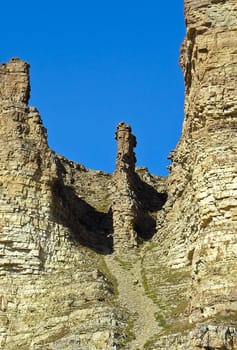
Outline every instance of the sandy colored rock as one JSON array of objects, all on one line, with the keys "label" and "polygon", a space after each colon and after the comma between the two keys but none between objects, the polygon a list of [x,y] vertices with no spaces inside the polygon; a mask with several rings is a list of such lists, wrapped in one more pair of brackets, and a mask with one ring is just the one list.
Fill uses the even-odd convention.
[{"label": "sandy colored rock", "polygon": [[137,233],[135,228],[136,222],[136,218],[138,214],[138,200],[135,191],[135,169],[136,157],[133,149],[136,147],[136,139],[131,131],[131,127],[123,122],[118,124],[115,136],[117,143],[117,151],[116,168],[114,176],[114,181],[115,185],[114,189],[112,209],[113,215],[113,246],[116,251],[133,248],[137,246]]},{"label": "sandy colored rock", "polygon": [[[186,88],[185,107],[185,116],[181,138],[177,147],[171,154],[172,166],[167,181],[168,200],[165,206],[165,217],[160,232],[155,238],[160,247],[154,246],[144,259],[149,286],[163,308],[162,314],[167,335],[162,337],[155,343],[155,348],[174,349],[236,349],[236,306],[237,296],[236,292],[237,262],[236,258],[237,228],[236,214],[237,182],[236,172],[237,150],[237,112],[237,76],[237,53],[236,49],[237,27],[237,7],[235,1],[186,1],[185,2],[185,12],[187,28],[187,35],[182,47],[180,61],[184,74]],[[200,329],[205,329],[205,337],[202,333]],[[159,261],[158,268],[153,267]],[[152,282],[152,276],[157,283]],[[200,328],[201,323],[205,324]]]},{"label": "sandy colored rock", "polygon": [[181,138],[175,150],[170,153],[171,167],[167,178],[152,175],[145,167],[135,168],[136,159],[134,151],[136,140],[129,125],[122,123],[118,124],[116,135],[118,146],[115,174],[109,174],[88,169],[55,153],[48,147],[47,134],[37,109],[28,105],[30,92],[29,65],[17,58],[0,65],[0,213],[0,348],[6,350],[103,350],[135,349],[144,350],[237,350],[237,134],[237,5],[235,0],[185,0],[187,34],[182,46],[180,59],[185,81],[185,116]]}]

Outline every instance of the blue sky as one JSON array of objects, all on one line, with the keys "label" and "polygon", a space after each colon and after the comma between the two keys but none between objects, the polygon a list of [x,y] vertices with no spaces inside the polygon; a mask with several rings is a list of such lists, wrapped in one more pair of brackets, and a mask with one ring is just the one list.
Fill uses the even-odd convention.
[{"label": "blue sky", "polygon": [[11,1],[1,3],[1,39],[0,52],[1,62],[7,61],[12,57],[19,57],[31,63],[31,97],[30,104],[37,107],[48,131],[49,145],[57,152],[90,168],[112,172],[115,166],[116,146],[114,135],[117,123],[124,121],[131,125],[138,142],[136,150],[137,166],[147,166],[152,174],[166,175],[167,156],[176,145],[180,136],[183,117],[183,98],[184,92],[182,72],[178,65],[179,49],[185,34],[183,12],[183,0],[168,2],[156,0],[111,0],[107,0],[29,1]]}]

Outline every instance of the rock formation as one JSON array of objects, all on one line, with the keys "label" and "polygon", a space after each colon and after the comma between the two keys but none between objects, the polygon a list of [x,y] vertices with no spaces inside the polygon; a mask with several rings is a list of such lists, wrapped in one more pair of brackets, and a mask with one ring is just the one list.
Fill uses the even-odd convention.
[{"label": "rock formation", "polygon": [[165,187],[162,178],[153,176],[149,174],[147,168],[135,168],[136,160],[134,149],[136,146],[136,138],[132,133],[131,127],[123,122],[118,124],[115,138],[117,141],[117,150],[116,169],[113,177],[114,185],[112,197],[112,202],[113,238],[113,250],[116,252],[131,252],[132,249],[138,246],[140,242],[149,238],[155,233],[155,220],[154,218],[163,206],[166,200]]},{"label": "rock formation", "polygon": [[[102,254],[109,254],[113,249],[113,240],[111,236],[114,227],[122,234],[117,228],[116,209],[121,205],[120,198],[114,195],[114,184],[118,185],[117,190],[121,196],[124,189],[128,188],[133,175],[137,182],[136,197],[144,183],[135,172],[135,160],[134,156],[126,161],[126,140],[121,149],[124,154],[114,176],[98,171],[89,170],[79,164],[69,161],[50,150],[47,143],[47,134],[36,108],[28,106],[30,88],[29,81],[29,65],[18,59],[13,59],[8,63],[0,65],[0,127],[1,157],[0,180],[1,192],[0,205],[1,215],[0,248],[0,272],[1,276],[0,289],[0,347],[7,350],[19,348],[24,349],[110,349],[120,347],[127,341],[129,322],[126,309],[114,302],[116,288],[112,286],[113,279],[105,264]],[[161,206],[164,200],[158,194],[158,200],[154,199]],[[140,211],[142,216],[149,209],[141,206]],[[147,174],[146,169],[140,169],[141,178]],[[117,252],[120,247],[119,241],[114,247]],[[122,164],[126,164],[128,171],[122,169]],[[155,186],[157,181],[155,177],[151,177]],[[153,192],[157,194],[156,189],[149,185]],[[123,176],[131,172],[131,176]]]},{"label": "rock formation", "polygon": [[[13,59],[8,63],[0,66],[1,79],[0,84],[0,139],[1,145],[0,194],[1,227],[0,234],[0,348],[8,350],[13,349],[56,349],[89,348],[111,349],[116,342],[116,336],[122,323],[122,316],[114,312],[111,302],[113,295],[113,287],[104,273],[105,269],[102,258],[88,249],[86,245],[105,252],[109,247],[106,230],[110,231],[110,224],[106,217],[107,203],[104,188],[108,191],[111,176],[96,172],[88,171],[82,166],[68,161],[56,155],[48,148],[45,130],[36,109],[28,106],[29,90],[29,65],[17,59]],[[84,180],[82,191],[80,179],[82,175]],[[95,192],[100,197],[97,202]]]},{"label": "rock formation", "polygon": [[[170,157],[172,164],[167,178],[151,175],[146,168],[135,168],[136,160],[134,150],[136,139],[128,125],[121,123],[117,126],[116,138],[118,145],[116,169],[113,175],[87,169],[83,165],[70,161],[50,150],[47,143],[47,134],[37,109],[28,105],[30,92],[29,65],[16,58],[0,66],[0,152],[1,156],[0,179],[0,348],[6,350],[70,350],[74,349],[133,350],[137,349],[156,350],[220,350],[237,349],[237,179],[236,173],[237,123],[237,5],[235,0],[185,0],[187,34],[182,46],[180,61],[184,74],[186,88],[185,115],[181,139]],[[147,316],[141,306],[145,293],[144,302],[150,310]]]},{"label": "rock formation", "polygon": [[136,218],[138,214],[138,205],[134,187],[135,171],[135,166],[136,160],[133,148],[136,147],[136,138],[131,132],[131,127],[122,122],[118,124],[115,136],[118,144],[116,168],[114,176],[115,186],[112,209],[113,213],[113,234],[114,250],[124,249],[130,249],[137,246],[137,234],[135,230]]},{"label": "rock formation", "polygon": [[[200,1],[188,0],[184,3],[187,28],[187,35],[182,47],[180,60],[186,83],[185,117],[181,139],[175,151],[171,153],[172,165],[167,181],[168,200],[165,207],[166,213],[160,233],[156,238],[160,244],[159,248],[155,247],[145,258],[150,266],[146,268],[148,283],[150,275],[154,276],[153,264],[159,260],[161,273],[157,271],[156,287],[151,281],[150,286],[154,295],[161,296],[159,303],[164,310],[161,315],[168,333],[181,333],[182,336],[164,338],[164,343],[157,343],[157,348],[182,349],[237,349],[236,335],[237,295],[237,258],[236,254],[237,242],[237,219],[236,215],[237,193],[236,163],[237,159],[236,147],[237,143],[237,99],[237,53],[236,49],[237,33],[237,1]],[[187,328],[195,328],[196,324],[202,322],[206,325],[193,332],[188,333]],[[167,285],[171,287],[168,295],[164,295]]]}]

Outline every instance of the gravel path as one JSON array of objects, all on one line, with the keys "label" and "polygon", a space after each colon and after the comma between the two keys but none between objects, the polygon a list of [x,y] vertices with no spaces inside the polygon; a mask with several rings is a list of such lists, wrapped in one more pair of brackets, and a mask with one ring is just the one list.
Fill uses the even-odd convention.
[{"label": "gravel path", "polygon": [[124,263],[119,261],[113,254],[105,257],[106,264],[111,272],[117,280],[118,284],[118,290],[119,294],[118,298],[120,303],[126,308],[127,308],[132,318],[134,315],[134,326],[133,331],[135,335],[135,339],[129,345],[129,350],[143,350],[146,342],[159,331],[159,328],[155,318],[155,313],[159,309],[145,293],[143,286],[141,272],[141,259],[137,259],[133,264],[129,263],[129,267]]}]

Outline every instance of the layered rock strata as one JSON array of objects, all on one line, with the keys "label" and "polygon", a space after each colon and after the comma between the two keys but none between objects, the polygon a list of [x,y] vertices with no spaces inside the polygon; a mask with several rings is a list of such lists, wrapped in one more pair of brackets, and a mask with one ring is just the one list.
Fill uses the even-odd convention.
[{"label": "layered rock strata", "polygon": [[[118,251],[127,240],[129,246],[137,245],[137,240],[129,240],[128,232],[121,224],[125,214],[130,212],[126,201],[143,203],[137,212],[132,210],[130,225],[135,226],[135,219],[146,216],[146,232],[154,231],[154,218],[150,218],[148,209],[155,214],[164,201],[155,188],[164,189],[163,180],[150,175],[144,167],[135,171],[135,157],[133,151],[127,159],[135,143],[130,127],[120,123],[118,130],[123,132],[123,128],[129,132],[122,143],[119,133],[119,148],[116,172],[112,175],[99,171],[88,170],[83,165],[70,161],[50,150],[47,143],[47,134],[37,109],[28,105],[30,93],[29,72],[29,65],[18,59],[13,59],[9,62],[0,66],[0,131],[1,153],[0,184],[0,209],[1,213],[0,232],[0,272],[1,276],[0,289],[0,347],[7,350],[18,349],[114,349],[121,348],[126,341],[129,334],[129,322],[126,310],[115,302],[116,286],[112,285],[113,278],[105,264],[102,255]],[[153,199],[151,205],[147,205],[147,197],[142,193],[147,180],[149,189],[148,196]],[[128,187],[135,191],[133,197],[129,198]],[[136,225],[142,230],[144,223],[140,224],[137,220]],[[112,236],[115,230],[114,243]],[[115,215],[120,211],[120,217]],[[116,196],[114,191],[116,185]]]},{"label": "layered rock strata", "polygon": [[115,311],[113,304],[114,291],[111,283],[104,273],[106,269],[102,258],[86,247],[105,252],[111,249],[107,236],[110,232],[111,220],[107,217],[108,203],[108,193],[112,177],[100,172],[89,171],[80,165],[66,160],[49,149],[47,142],[47,136],[38,112],[35,108],[27,106],[30,90],[29,79],[29,64],[13,58],[9,63],[0,66],[0,135],[1,149],[0,186],[0,272],[1,276],[0,287],[0,348],[5,350],[22,349],[111,349],[123,341],[119,329],[126,328],[119,310]]},{"label": "layered rock strata", "polygon": [[[184,74],[186,88],[185,115],[181,139],[176,148],[170,155],[172,163],[167,179],[150,175],[146,168],[135,168],[135,153],[136,139],[129,126],[124,123],[118,125],[116,135],[118,146],[116,169],[113,175],[87,169],[81,165],[56,154],[47,145],[47,135],[37,109],[28,105],[30,90],[28,64],[16,59],[0,66],[0,141],[1,145],[0,190],[0,347],[5,350],[82,349],[130,349],[130,344],[139,344],[138,330],[132,327],[137,310],[126,310],[126,305],[135,305],[135,300],[129,300],[139,287],[139,299],[145,292],[156,306],[151,319],[158,324],[151,330],[152,338],[142,341],[146,350],[233,350],[237,349],[237,175],[236,167],[237,153],[237,5],[235,0],[185,0],[187,34],[182,47],[180,61]],[[128,279],[134,293],[123,293],[123,306],[116,297],[119,290],[127,290],[115,284],[125,280],[123,271],[122,276],[113,276],[106,265],[102,255],[114,253],[108,260],[111,265],[116,258],[117,274],[122,269],[136,271],[137,280]],[[137,325],[141,322],[141,315],[137,315]]]},{"label": "layered rock strata", "polygon": [[136,158],[133,150],[136,146],[136,139],[131,131],[131,127],[122,122],[118,124],[115,136],[117,143],[117,151],[116,168],[114,178],[115,185],[112,208],[113,216],[113,236],[114,248],[117,252],[120,249],[130,249],[137,246],[137,233],[135,229],[137,214],[138,216],[138,201],[135,192],[134,184],[135,174],[135,168]]},{"label": "layered rock strata", "polygon": [[122,122],[118,124],[115,138],[117,141],[117,148],[116,169],[113,175],[114,189],[113,187],[112,202],[113,238],[113,250],[118,253],[126,252],[131,252],[131,249],[138,247],[141,242],[150,238],[154,235],[156,228],[156,220],[157,212],[160,212],[166,200],[165,180],[161,177],[150,175],[148,169],[144,167],[135,168],[136,160],[134,149],[136,146],[136,138],[132,133],[132,127]]},{"label": "layered rock strata", "polygon": [[[167,181],[168,200],[165,207],[165,217],[160,233],[155,237],[160,247],[153,247],[145,256],[146,276],[149,285],[161,308],[160,316],[166,333],[178,335],[160,338],[155,348],[174,349],[236,349],[237,283],[237,176],[236,172],[237,152],[237,53],[236,49],[237,39],[237,1],[203,1],[185,0],[185,12],[187,28],[187,35],[182,47],[180,62],[184,73],[186,89],[185,108],[185,117],[181,139],[175,151],[171,153],[172,166]],[[195,328],[198,323],[205,323],[195,331],[189,332],[188,328]],[[156,273],[156,286],[152,279]],[[159,260],[158,268],[153,266]]]},{"label": "layered rock strata", "polygon": [[195,1],[186,1],[185,10],[187,25],[187,36],[182,49],[181,63],[184,73],[186,85],[185,118],[181,140],[173,156],[173,169],[169,179],[171,189],[177,187],[175,179],[177,172],[182,174],[183,187],[176,202],[184,200],[184,194],[189,186],[192,192],[192,209],[196,218],[191,231],[191,236],[187,235],[186,257],[192,268],[192,283],[190,292],[191,302],[191,310],[190,321],[194,322],[217,316],[231,315],[237,312],[236,278],[237,274],[237,219],[236,215],[237,205],[237,178],[236,174],[237,148],[237,55],[236,47],[237,41],[237,5],[235,1],[207,1],[201,4]]}]

